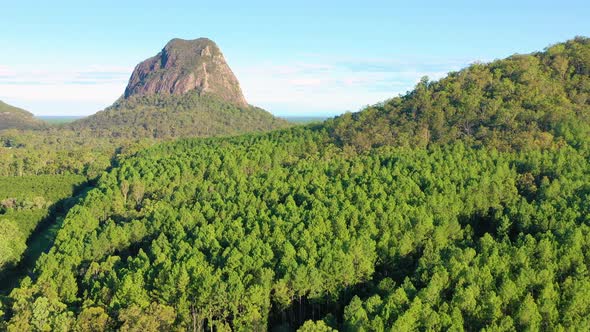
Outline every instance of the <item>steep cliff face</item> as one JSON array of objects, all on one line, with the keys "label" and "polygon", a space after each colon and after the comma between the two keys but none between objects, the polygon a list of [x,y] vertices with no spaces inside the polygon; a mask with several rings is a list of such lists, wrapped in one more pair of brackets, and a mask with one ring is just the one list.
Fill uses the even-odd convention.
[{"label": "steep cliff face", "polygon": [[217,45],[212,41],[206,38],[201,38],[194,40],[174,39],[167,43],[163,50],[155,56],[138,64],[132,74],[124,95],[125,99],[135,96],[148,96],[158,94],[180,95],[193,91],[199,95],[208,94],[218,97],[225,101],[241,107],[247,107],[248,105],[242,93],[237,79],[227,64],[222,53]]}]

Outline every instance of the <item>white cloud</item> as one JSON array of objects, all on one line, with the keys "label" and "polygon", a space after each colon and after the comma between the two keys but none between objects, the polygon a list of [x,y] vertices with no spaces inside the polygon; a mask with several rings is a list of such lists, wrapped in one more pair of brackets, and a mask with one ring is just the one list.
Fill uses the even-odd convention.
[{"label": "white cloud", "polygon": [[412,89],[422,76],[428,76],[433,80],[440,79],[450,71],[457,70],[472,62],[464,60],[418,59],[411,60],[397,59],[331,59],[315,55],[307,57],[304,61],[287,64],[263,63],[238,66],[234,70],[239,79],[246,98],[250,103],[266,108],[276,114],[283,115],[336,114],[347,110],[356,111],[367,105],[376,103],[404,93]]},{"label": "white cloud", "polygon": [[0,77],[7,77],[14,76],[15,74],[14,72],[10,70],[11,69],[6,66],[4,66],[0,65]]},{"label": "white cloud", "polygon": [[0,99],[31,111],[37,115],[59,114],[71,114],[82,115],[91,114],[100,110],[96,105],[108,106],[122,94],[130,74],[133,68],[110,66],[93,65],[85,68],[71,69],[73,68],[31,69],[26,66],[18,66],[12,67],[0,66]]},{"label": "white cloud", "polygon": [[[272,62],[241,64],[233,68],[248,101],[252,104],[265,108],[278,115],[295,114],[337,114],[348,110],[355,111],[367,105],[379,102],[410,90],[422,76],[426,75],[433,79],[439,79],[450,71],[459,69],[472,62],[464,59],[453,60],[407,57],[395,59],[356,58],[336,58],[317,55],[303,55],[300,60],[286,63]],[[37,115],[58,114],[91,114],[111,104],[122,94],[133,68],[122,66],[93,65],[82,68],[56,68],[49,66],[45,69],[33,69],[29,66],[10,66],[0,65],[0,99],[31,111]]]}]

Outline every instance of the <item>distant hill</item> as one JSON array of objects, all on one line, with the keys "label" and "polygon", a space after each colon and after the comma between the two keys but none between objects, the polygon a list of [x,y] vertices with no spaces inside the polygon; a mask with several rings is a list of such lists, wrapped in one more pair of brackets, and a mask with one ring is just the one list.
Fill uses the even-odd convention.
[{"label": "distant hill", "polygon": [[73,129],[90,129],[102,136],[147,137],[162,138],[167,137],[212,136],[236,134],[278,128],[287,126],[287,122],[247,103],[240,88],[238,81],[227,64],[218,46],[211,40],[204,38],[193,40],[174,39],[167,43],[163,50],[155,56],[138,64],[132,74],[123,96],[110,107],[90,117],[72,123]]},{"label": "distant hill", "polygon": [[41,121],[35,118],[33,114],[29,112],[19,108],[12,106],[0,101],[0,130],[16,128],[17,129],[35,129],[40,128],[44,126],[44,122]]},{"label": "distant hill", "polygon": [[251,106],[243,107],[222,100],[215,96],[200,96],[196,93],[189,92],[182,95],[158,95],[134,97],[117,101],[114,105],[92,116],[74,122],[70,125],[75,129],[85,129],[92,130],[98,136],[167,138],[182,137],[204,137],[233,135],[257,131],[265,131],[288,126],[287,121],[277,118],[262,109]]},{"label": "distant hill", "polygon": [[567,143],[574,146],[587,145],[590,132],[590,38],[578,37],[572,40],[549,47],[543,52],[524,55],[516,55],[486,64],[474,64],[463,70],[451,73],[436,83],[424,78],[413,91],[356,113],[349,113],[327,122],[327,126],[340,144],[353,146],[361,150],[383,145],[414,146],[423,146],[433,143],[448,143],[461,140],[475,146],[491,146],[500,149],[517,149]]}]

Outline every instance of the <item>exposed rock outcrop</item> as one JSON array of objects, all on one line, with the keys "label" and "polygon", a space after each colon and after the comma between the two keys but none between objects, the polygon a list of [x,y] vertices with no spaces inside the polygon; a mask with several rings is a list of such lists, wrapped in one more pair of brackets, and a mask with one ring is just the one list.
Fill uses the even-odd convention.
[{"label": "exposed rock outcrop", "polygon": [[179,95],[193,91],[199,95],[206,94],[214,95],[226,101],[241,107],[247,107],[248,105],[243,95],[237,79],[227,64],[222,53],[217,45],[212,41],[206,38],[200,38],[195,40],[174,39],[167,43],[163,50],[155,56],[138,64],[132,74],[124,95],[125,99],[135,96],[146,96],[158,94],[166,94]]}]

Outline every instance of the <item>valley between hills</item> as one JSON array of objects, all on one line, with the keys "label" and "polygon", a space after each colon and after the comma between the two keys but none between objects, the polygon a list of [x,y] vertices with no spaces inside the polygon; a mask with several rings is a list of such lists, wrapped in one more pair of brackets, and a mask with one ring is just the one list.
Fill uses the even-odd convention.
[{"label": "valley between hills", "polygon": [[159,53],[137,64],[121,97],[109,107],[89,117],[49,124],[20,108],[0,102],[0,330],[15,331],[443,331],[565,331],[590,329],[590,38],[577,37],[530,54],[516,54],[503,59],[473,64],[433,82],[425,76],[410,92],[377,103],[362,110],[321,121],[289,122],[247,102],[239,83],[219,47],[209,38],[170,40]]}]

